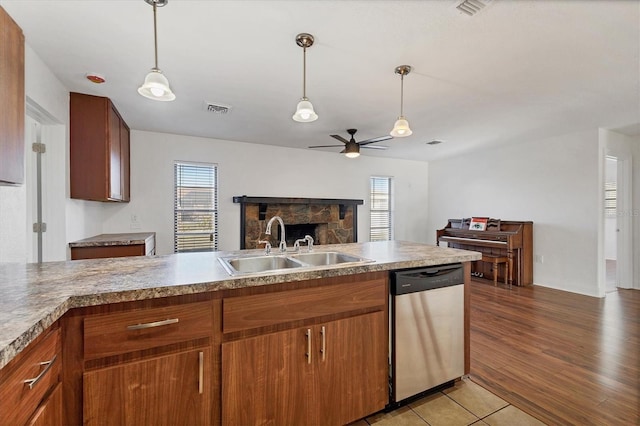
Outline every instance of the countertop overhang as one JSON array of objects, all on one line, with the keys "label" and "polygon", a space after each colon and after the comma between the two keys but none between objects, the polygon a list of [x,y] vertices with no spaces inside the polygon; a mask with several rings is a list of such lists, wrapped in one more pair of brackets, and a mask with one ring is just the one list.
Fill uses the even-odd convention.
[{"label": "countertop overhang", "polygon": [[71,309],[90,306],[258,286],[372,272],[438,265],[479,260],[481,253],[402,241],[375,242],[316,246],[313,251],[338,251],[374,261],[366,263],[329,265],[233,276],[227,273],[216,258],[241,255],[263,255],[265,250],[249,250],[222,252],[172,254],[163,256],[114,258],[33,264],[0,264],[0,368],[3,367],[49,326]]}]

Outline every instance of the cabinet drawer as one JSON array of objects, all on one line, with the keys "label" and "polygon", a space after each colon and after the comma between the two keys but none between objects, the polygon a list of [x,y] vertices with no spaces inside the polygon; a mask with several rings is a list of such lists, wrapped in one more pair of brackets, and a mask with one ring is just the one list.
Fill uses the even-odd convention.
[{"label": "cabinet drawer", "polygon": [[240,331],[329,315],[371,308],[377,308],[384,309],[388,298],[386,279],[373,279],[354,283],[348,283],[285,291],[273,293],[225,298],[223,302],[223,332],[228,333]]},{"label": "cabinet drawer", "polygon": [[60,374],[62,361],[61,356],[61,337],[60,329],[53,330],[42,340],[33,347],[28,347],[24,354],[10,371],[7,376],[0,380],[0,409],[3,424],[25,424],[35,411],[49,390],[60,381]]},{"label": "cabinet drawer", "polygon": [[211,302],[199,302],[180,305],[135,310],[131,311],[92,315],[84,319],[84,360],[94,359],[172,344],[210,336],[213,331],[213,310]]}]

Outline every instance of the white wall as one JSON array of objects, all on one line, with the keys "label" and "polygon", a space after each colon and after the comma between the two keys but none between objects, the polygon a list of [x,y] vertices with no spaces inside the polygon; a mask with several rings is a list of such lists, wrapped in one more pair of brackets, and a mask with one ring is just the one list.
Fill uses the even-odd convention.
[{"label": "white wall", "polygon": [[599,210],[598,130],[587,131],[530,142],[513,144],[445,160],[429,163],[429,201],[428,230],[431,242],[435,240],[435,230],[445,226],[448,219],[475,216],[488,216],[508,220],[533,221],[533,238],[534,254],[543,256],[543,263],[534,263],[534,284],[596,296],[598,295],[597,269],[598,228]]},{"label": "white wall", "polygon": [[[365,204],[358,207],[358,241],[368,241],[369,211],[369,177],[373,175],[392,176],[395,181],[395,239],[434,243],[426,227],[428,163],[361,156],[356,159],[349,159],[337,153],[278,147],[133,130],[131,134],[131,202],[122,204],[104,204],[104,232],[123,232],[156,231],[158,255],[173,252],[173,162],[177,160],[216,163],[219,168],[219,250],[234,250],[239,248],[240,206],[232,202],[232,197],[240,195],[260,196],[364,199]],[[140,229],[131,229],[131,215],[137,215]]]}]

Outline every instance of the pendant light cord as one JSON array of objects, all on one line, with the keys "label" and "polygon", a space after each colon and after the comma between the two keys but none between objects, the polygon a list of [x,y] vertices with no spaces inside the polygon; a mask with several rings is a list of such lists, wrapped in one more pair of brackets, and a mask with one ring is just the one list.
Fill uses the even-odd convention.
[{"label": "pendant light cord", "polygon": [[155,64],[155,70],[159,70],[158,65],[158,53],[157,32],[157,21],[156,16],[157,6],[155,2],[153,4],[154,30],[154,42]]},{"label": "pendant light cord", "polygon": [[306,47],[303,47],[303,99],[307,99],[306,96]]},{"label": "pendant light cord", "polygon": [[400,116],[403,117],[403,85],[404,73],[401,73],[401,111]]}]

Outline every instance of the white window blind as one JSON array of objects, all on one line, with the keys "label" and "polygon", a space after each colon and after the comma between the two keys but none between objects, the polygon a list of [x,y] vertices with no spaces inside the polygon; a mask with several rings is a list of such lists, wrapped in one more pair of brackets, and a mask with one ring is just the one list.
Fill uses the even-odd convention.
[{"label": "white window blind", "polygon": [[392,178],[388,177],[370,177],[370,241],[377,241],[390,240],[393,238],[392,227]]},{"label": "white window blind", "polygon": [[212,164],[176,162],[174,166],[174,252],[216,251],[218,239],[218,225],[217,166]]}]

